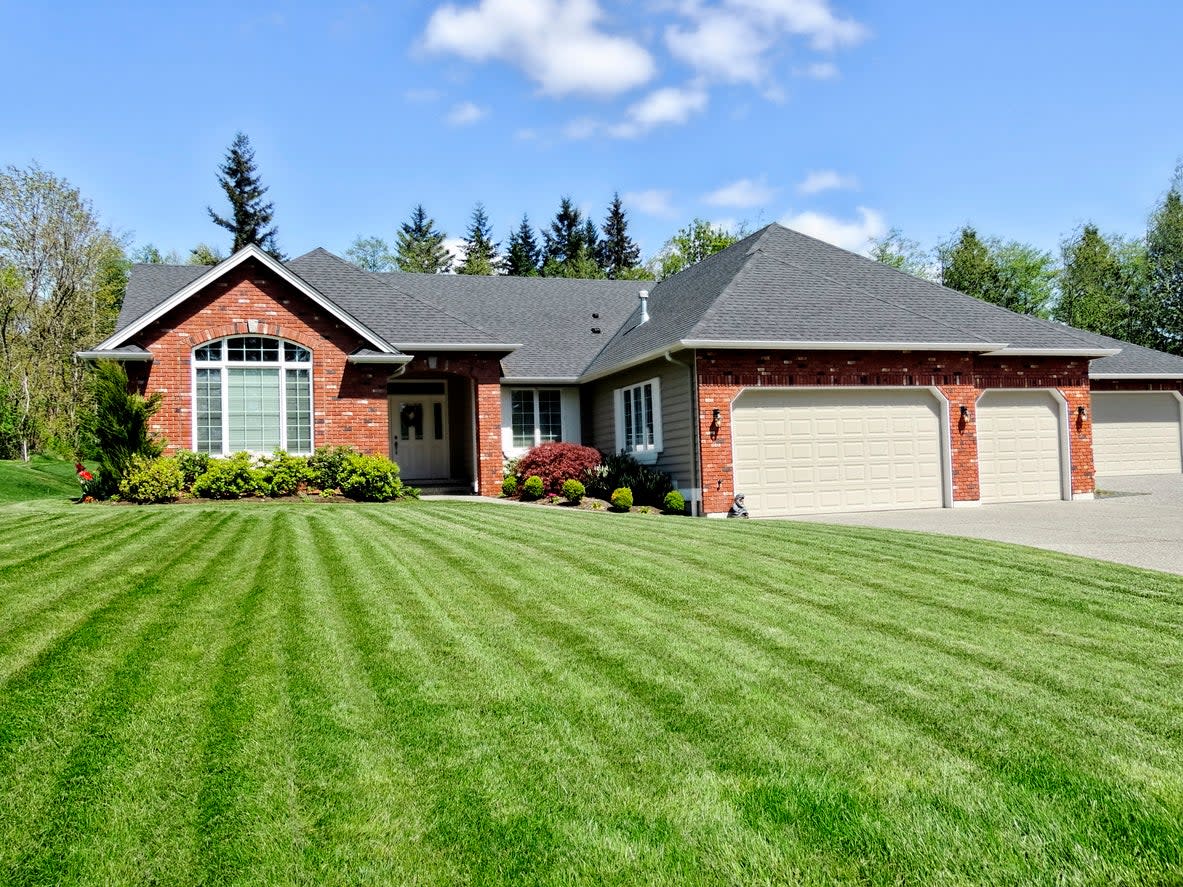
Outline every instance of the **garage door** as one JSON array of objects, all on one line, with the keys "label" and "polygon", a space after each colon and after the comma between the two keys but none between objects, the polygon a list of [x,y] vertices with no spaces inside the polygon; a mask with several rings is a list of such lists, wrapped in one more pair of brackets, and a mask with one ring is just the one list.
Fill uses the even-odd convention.
[{"label": "garage door", "polygon": [[1118,476],[1135,474],[1176,473],[1183,471],[1183,448],[1180,426],[1180,402],[1172,393],[1095,393],[1091,396],[1095,468],[1098,475]]},{"label": "garage door", "polygon": [[977,417],[981,502],[989,503],[1062,499],[1060,428],[1060,403],[1047,391],[987,392],[977,402]]},{"label": "garage door", "polygon": [[908,390],[778,391],[748,390],[739,396],[732,411],[736,491],[745,494],[747,507],[754,516],[935,507],[943,505],[939,409],[935,397],[927,391]]}]

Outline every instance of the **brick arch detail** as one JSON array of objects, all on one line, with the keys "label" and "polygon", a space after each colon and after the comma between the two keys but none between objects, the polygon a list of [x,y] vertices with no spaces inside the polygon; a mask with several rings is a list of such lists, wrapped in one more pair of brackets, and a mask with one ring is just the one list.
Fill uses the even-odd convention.
[{"label": "brick arch detail", "polygon": [[311,347],[285,331],[282,325],[273,321],[247,319],[233,321],[232,323],[196,330],[190,333],[193,349],[212,341],[232,336],[253,335],[280,338],[305,347]]}]

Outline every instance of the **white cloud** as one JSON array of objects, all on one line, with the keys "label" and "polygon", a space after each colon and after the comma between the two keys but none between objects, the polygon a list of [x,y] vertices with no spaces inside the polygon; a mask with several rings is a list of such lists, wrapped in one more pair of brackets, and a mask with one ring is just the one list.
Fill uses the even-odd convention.
[{"label": "white cloud", "polygon": [[441,245],[449,254],[452,260],[451,271],[454,272],[457,265],[461,264],[464,260],[466,254],[465,241],[459,237],[447,237],[442,241]]},{"label": "white cloud", "polygon": [[696,12],[694,24],[689,28],[671,26],[666,29],[665,36],[667,46],[673,56],[690,65],[702,74],[726,82],[759,82],[764,76],[763,54],[771,47],[771,35],[756,28],[754,22],[719,10],[712,9]]},{"label": "white cloud", "polygon": [[625,120],[607,128],[608,134],[618,138],[633,138],[661,125],[684,124],[692,116],[705,110],[709,100],[707,92],[700,86],[692,84],[685,87],[665,87],[652,92],[627,109]]},{"label": "white cloud", "polygon": [[801,194],[811,195],[830,190],[856,189],[859,185],[856,176],[844,175],[832,170],[811,171],[802,182],[797,185],[797,189]]},{"label": "white cloud", "polygon": [[488,116],[488,110],[480,107],[471,101],[464,101],[454,106],[446,116],[447,123],[454,126],[464,126],[473,124]]},{"label": "white cloud", "polygon": [[597,121],[591,118],[582,117],[574,119],[565,125],[563,129],[563,134],[565,138],[573,140],[581,140],[589,138],[595,135],[601,128],[601,124]]},{"label": "white cloud", "polygon": [[432,88],[411,88],[404,91],[403,95],[406,100],[410,102],[421,103],[433,102],[438,100],[442,97],[442,93],[438,89]]},{"label": "white cloud", "polygon": [[477,4],[464,7],[448,4],[435,11],[427,23],[423,44],[430,51],[452,53],[475,62],[498,60],[518,67],[548,95],[588,94],[611,97],[649,82],[657,70],[651,54],[641,45],[630,38],[607,33],[600,27],[604,15],[596,0],[479,0]]},{"label": "white cloud", "polygon": [[815,62],[803,68],[795,69],[794,73],[811,79],[822,80],[829,80],[839,78],[840,72],[836,64],[829,62]]},{"label": "white cloud", "polygon": [[866,253],[872,240],[882,237],[888,230],[885,219],[878,211],[864,207],[857,207],[858,220],[845,220],[824,214],[810,211],[787,215],[780,222],[785,226],[853,252]]},{"label": "white cloud", "polygon": [[749,178],[743,178],[708,193],[702,199],[707,204],[721,207],[750,208],[767,204],[775,195],[776,189],[770,187],[762,180],[757,181]]},{"label": "white cloud", "polygon": [[666,218],[674,216],[678,213],[672,204],[672,192],[666,190],[649,189],[641,191],[627,192],[622,195],[622,200],[627,209],[631,207],[640,213],[651,216]]}]

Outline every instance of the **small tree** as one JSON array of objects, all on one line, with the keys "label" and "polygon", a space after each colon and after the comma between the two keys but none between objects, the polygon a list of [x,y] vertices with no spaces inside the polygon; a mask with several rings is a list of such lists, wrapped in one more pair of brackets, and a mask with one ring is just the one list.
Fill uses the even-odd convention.
[{"label": "small tree", "polygon": [[277,229],[271,225],[274,214],[273,204],[263,199],[268,189],[261,184],[254,161],[254,152],[246,135],[238,131],[219,170],[218,182],[231,204],[231,217],[227,218],[219,215],[207,206],[207,210],[213,222],[233,234],[232,253],[248,245],[255,244],[278,260],[283,258],[276,243]]},{"label": "small tree", "polygon": [[395,257],[391,254],[390,247],[384,239],[376,236],[363,238],[359,236],[353,242],[346,252],[348,259],[355,265],[363,270],[373,272],[386,272],[394,270],[396,263]]},{"label": "small tree", "polygon": [[200,243],[192,249],[185,263],[192,266],[213,266],[218,264],[226,258],[219,250],[204,243]]},{"label": "small tree", "polygon": [[446,234],[434,228],[434,220],[428,217],[422,204],[416,204],[408,222],[402,224],[398,233],[395,261],[399,269],[404,271],[433,274],[447,272],[451,265],[451,256],[443,245]]},{"label": "small tree", "polygon": [[126,371],[120,363],[113,361],[100,361],[94,367],[91,384],[95,409],[92,431],[99,457],[100,466],[93,494],[106,498],[116,492],[120,482],[136,455],[151,459],[159,456],[163,448],[161,444],[153,440],[149,428],[149,420],[160,408],[162,396],[159,391],[146,398],[130,390]]},{"label": "small tree", "polygon": [[498,243],[492,241],[488,217],[483,204],[478,202],[473,210],[470,224],[464,240],[464,258],[456,269],[456,273],[467,275],[492,275],[498,272],[501,261],[498,255]]}]

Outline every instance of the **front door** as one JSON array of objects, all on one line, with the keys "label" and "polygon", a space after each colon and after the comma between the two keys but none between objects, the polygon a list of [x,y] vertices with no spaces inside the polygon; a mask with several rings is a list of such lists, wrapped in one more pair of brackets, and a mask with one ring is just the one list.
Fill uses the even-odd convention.
[{"label": "front door", "polygon": [[412,480],[447,479],[450,475],[450,457],[447,421],[446,396],[441,394],[394,393],[390,399],[392,458],[399,464],[402,477]]}]

